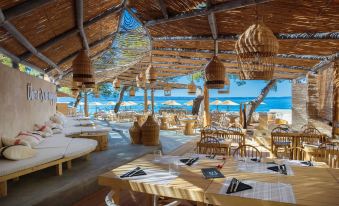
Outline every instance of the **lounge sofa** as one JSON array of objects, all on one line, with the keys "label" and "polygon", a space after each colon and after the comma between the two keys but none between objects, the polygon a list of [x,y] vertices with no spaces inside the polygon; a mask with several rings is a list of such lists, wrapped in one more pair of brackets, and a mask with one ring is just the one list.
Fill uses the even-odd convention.
[{"label": "lounge sofa", "polygon": [[84,156],[88,157],[91,152],[94,151],[98,143],[94,140],[82,138],[72,138],[68,136],[74,136],[84,132],[88,133],[93,132],[109,132],[112,128],[99,126],[88,126],[84,127],[78,126],[80,122],[83,126],[92,123],[88,120],[76,120],[75,118],[67,117],[67,119],[64,123],[64,129],[62,133],[52,135],[51,137],[46,137],[44,141],[33,148],[37,150],[37,155],[32,158],[16,161],[0,159],[0,196],[7,196],[7,180],[16,179],[21,176],[27,174],[49,167],[55,166],[57,175],[62,175],[62,164],[67,162],[67,168],[72,167],[71,160]]}]

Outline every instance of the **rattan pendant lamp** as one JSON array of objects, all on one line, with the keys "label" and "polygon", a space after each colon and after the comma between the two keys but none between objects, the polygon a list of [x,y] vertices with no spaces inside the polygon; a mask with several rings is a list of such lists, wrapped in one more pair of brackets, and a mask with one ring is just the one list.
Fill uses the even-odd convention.
[{"label": "rattan pendant lamp", "polygon": [[95,84],[94,75],[94,70],[91,64],[91,61],[88,55],[88,52],[84,50],[81,50],[77,56],[73,61],[72,65],[73,71],[73,81],[78,82],[79,82],[85,85],[86,88],[93,88]]},{"label": "rattan pendant lamp", "polygon": [[188,94],[191,95],[195,95],[196,93],[196,88],[197,88],[193,80],[193,75],[192,77],[190,85],[189,83],[187,87],[188,89]]},{"label": "rattan pendant lamp", "polygon": [[205,84],[208,89],[221,89],[224,87],[224,83],[225,79],[224,80],[225,72],[225,68],[223,64],[219,59],[217,56],[218,51],[218,47],[217,42],[218,41],[214,40],[214,47],[215,45],[214,55],[209,63],[206,65],[205,70]]},{"label": "rattan pendant lamp", "polygon": [[135,90],[134,86],[132,86],[129,91],[129,95],[130,97],[134,97],[135,95]]},{"label": "rattan pendant lamp", "polygon": [[119,79],[117,78],[115,78],[113,82],[113,85],[114,89],[120,89],[121,85],[121,83]]},{"label": "rattan pendant lamp", "polygon": [[240,74],[240,78],[244,80],[270,80],[273,78],[274,70],[275,65],[274,64],[275,57],[278,52],[279,46],[278,40],[270,29],[264,24],[262,18],[261,20],[257,20],[257,22],[249,27],[243,34],[241,34],[235,45],[235,49],[237,54],[238,65],[241,70]]},{"label": "rattan pendant lamp", "polygon": [[73,81],[72,80],[72,84],[71,91],[73,96],[77,96],[79,93],[79,87],[77,82]]},{"label": "rattan pendant lamp", "polygon": [[224,88],[219,90],[218,89],[218,94],[229,94],[230,92],[230,81],[228,75],[226,75],[225,80]]},{"label": "rattan pendant lamp", "polygon": [[169,84],[166,84],[164,88],[164,96],[171,96],[171,88]]},{"label": "rattan pendant lamp", "polygon": [[149,84],[150,83],[151,85],[155,83],[157,78],[157,73],[155,69],[152,65],[152,52],[150,52],[150,64],[147,69],[146,72],[146,78]]}]

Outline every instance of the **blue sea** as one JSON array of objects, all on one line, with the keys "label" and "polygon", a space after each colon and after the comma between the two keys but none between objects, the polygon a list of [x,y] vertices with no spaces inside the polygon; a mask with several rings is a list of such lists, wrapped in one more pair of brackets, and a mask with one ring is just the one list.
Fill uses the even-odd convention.
[{"label": "blue sea", "polygon": [[[190,96],[183,97],[179,97],[171,96],[167,97],[163,96],[155,96],[155,110],[156,112],[163,108],[183,108],[191,111],[192,107],[184,105],[187,102],[194,99],[194,97],[188,97]],[[264,99],[264,103],[259,106],[256,111],[259,112],[267,112],[271,109],[292,109],[292,101],[291,97],[268,97]],[[117,98],[110,97],[110,98],[103,97],[97,98],[90,96],[88,97],[89,107],[89,112],[93,113],[100,110],[106,111],[114,109],[114,106],[109,106],[105,104],[110,101],[117,102]],[[137,106],[120,107],[120,111],[127,110],[143,111],[143,105],[144,101],[143,96],[137,96],[133,97],[125,96],[123,101],[132,101],[138,104]],[[239,104],[245,102],[250,101],[256,97],[210,97],[210,103],[218,99],[221,101],[230,100]],[[239,106],[218,106],[218,111],[239,111]],[[181,104],[181,106],[167,106],[160,104],[168,100],[174,100]],[[69,102],[70,107],[74,103],[75,99],[71,98],[64,97],[58,98],[58,102]],[[217,106],[210,105],[210,111],[217,110]],[[97,106],[91,105],[91,102],[98,102],[103,105]],[[84,106],[78,106],[78,110],[82,110]],[[148,97],[148,101],[152,98]]]}]

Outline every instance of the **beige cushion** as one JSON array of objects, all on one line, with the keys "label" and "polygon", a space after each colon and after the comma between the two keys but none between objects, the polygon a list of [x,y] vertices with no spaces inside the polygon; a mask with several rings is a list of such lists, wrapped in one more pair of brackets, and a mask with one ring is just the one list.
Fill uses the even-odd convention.
[{"label": "beige cushion", "polygon": [[87,154],[95,150],[95,149],[97,145],[98,144],[96,140],[89,139],[83,138],[73,138],[66,150],[64,156],[65,158],[83,155]]},{"label": "beige cushion", "polygon": [[34,131],[38,131],[41,132],[42,136],[44,137],[48,137],[54,134],[53,133],[53,132],[51,128],[47,125],[43,125],[35,124],[34,127]]},{"label": "beige cushion", "polygon": [[0,153],[5,159],[12,160],[21,160],[30,158],[34,157],[37,153],[36,151],[28,146],[20,145],[14,145],[10,146],[4,147],[0,149]]}]

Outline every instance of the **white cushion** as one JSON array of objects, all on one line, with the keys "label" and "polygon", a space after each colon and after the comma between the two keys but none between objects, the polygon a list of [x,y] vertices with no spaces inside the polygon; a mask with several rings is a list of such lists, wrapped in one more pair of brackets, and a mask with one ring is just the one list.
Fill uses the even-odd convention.
[{"label": "white cushion", "polygon": [[10,146],[4,147],[0,149],[0,153],[5,159],[12,160],[21,160],[34,157],[37,153],[36,150],[33,149],[28,146],[20,145],[14,145]]},{"label": "white cushion", "polygon": [[95,150],[95,149],[97,145],[98,144],[96,140],[89,139],[83,138],[73,138],[71,142],[67,148],[64,155],[65,158],[70,157],[82,155],[89,153]]},{"label": "white cushion", "polygon": [[68,145],[72,142],[72,138],[65,137],[63,134],[56,134],[51,137],[46,138],[45,141],[38,145],[34,147],[35,149],[48,148],[64,148],[65,152]]},{"label": "white cushion", "polygon": [[38,131],[41,132],[42,136],[44,137],[48,137],[54,134],[53,133],[53,132],[51,128],[47,125],[43,125],[35,124],[34,127],[34,131]]},{"label": "white cushion", "polygon": [[0,176],[2,176],[16,172],[46,163],[62,158],[65,151],[65,148],[48,148],[44,149],[37,149],[37,155],[32,158],[22,160],[18,161],[5,160],[1,159],[0,162]]}]

